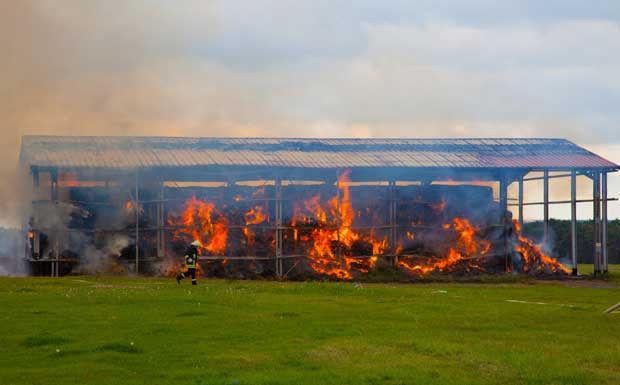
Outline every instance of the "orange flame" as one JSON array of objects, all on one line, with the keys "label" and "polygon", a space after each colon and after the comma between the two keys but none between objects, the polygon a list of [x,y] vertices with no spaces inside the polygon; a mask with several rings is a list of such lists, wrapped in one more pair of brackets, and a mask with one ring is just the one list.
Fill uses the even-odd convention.
[{"label": "orange flame", "polygon": [[521,227],[517,220],[513,220],[513,222],[517,235],[518,242],[515,249],[523,256],[524,263],[523,270],[527,273],[543,273],[548,272],[557,273],[559,272],[568,274],[570,270],[556,260],[544,254],[539,246],[535,245],[533,241],[525,237],[521,233]]},{"label": "orange flame", "polygon": [[[297,205],[294,209],[294,215],[291,221],[291,227],[293,227],[293,236],[295,240],[306,240],[303,236],[299,236],[298,225],[315,222],[316,226],[312,231],[309,239],[312,243],[308,253],[310,267],[317,273],[341,279],[349,280],[353,278],[353,269],[366,274],[370,268],[374,267],[378,259],[376,255],[385,252],[388,247],[387,237],[378,241],[375,236],[375,231],[371,230],[370,235],[364,235],[356,231],[352,227],[355,216],[355,212],[351,203],[349,186],[350,182],[348,170],[340,175],[337,182],[338,194],[327,200],[327,209],[321,207],[321,195],[318,194],[303,202],[303,209]],[[343,253],[343,248],[350,249],[357,241],[363,241],[372,245],[372,256],[355,258],[351,253]],[[310,217],[303,212],[310,213]]]},{"label": "orange flame", "polygon": [[246,225],[243,229],[243,232],[247,240],[250,245],[254,243],[255,236],[255,232],[249,229],[249,225],[259,224],[268,220],[268,217],[262,212],[263,208],[262,206],[256,206],[247,212],[244,215]]},{"label": "orange flame", "polygon": [[[182,226],[185,228],[176,230],[173,235],[178,238],[184,238],[183,235],[189,235],[190,239],[200,240],[203,245],[201,248],[211,253],[223,254],[226,249],[226,244],[228,236],[228,219],[218,211],[213,203],[202,201],[193,196],[185,202],[185,207],[179,219],[169,219],[169,224],[177,226]],[[217,220],[212,219],[217,215]]]},{"label": "orange flame", "polygon": [[246,220],[246,225],[259,224],[267,220],[267,216],[262,212],[263,208],[262,206],[255,206],[255,207],[251,209],[247,212],[244,214],[245,222]]},{"label": "orange flame", "polygon": [[[371,228],[367,231],[358,231],[353,225],[356,218],[362,218],[362,210],[355,210],[351,201],[349,171],[338,176],[336,195],[323,198],[320,193],[306,200],[293,204],[293,215],[289,223],[296,249],[298,242],[304,242],[304,252],[307,256],[308,266],[318,274],[339,279],[350,280],[360,273],[367,273],[377,265],[379,255],[385,254],[389,249],[388,239],[377,236],[377,228]],[[441,225],[439,232],[453,238],[449,246],[442,246],[443,254],[430,257],[424,257],[412,255],[401,255],[404,245],[398,244],[395,251],[396,265],[406,271],[422,275],[434,272],[481,271],[492,247],[491,243],[484,239],[485,233],[466,218],[457,217]],[[181,213],[169,215],[169,223],[178,228],[172,231],[174,236],[180,239],[199,239],[203,245],[201,252],[223,255],[227,249],[229,220],[215,207],[214,203],[200,200],[193,196],[187,200]],[[523,254],[524,272],[553,272],[568,273],[568,269],[542,252],[532,241],[522,236],[517,222],[514,222],[518,241],[513,250]],[[266,206],[256,205],[243,214],[244,224],[242,229],[249,246],[255,242],[256,235],[251,226],[270,221]],[[443,198],[439,203],[430,206],[435,210],[445,212],[446,202]],[[404,239],[414,241],[420,235],[407,230]],[[264,187],[254,192],[253,196],[266,194]],[[171,263],[171,270],[178,271],[178,265]],[[366,214],[372,215],[371,208],[365,208]],[[239,201],[241,196],[235,196],[232,200]],[[275,237],[270,244],[275,249]],[[284,235],[285,239],[291,239],[289,233]],[[422,224],[420,218],[416,224]]]},{"label": "orange flame", "polygon": [[[453,271],[457,266],[461,266],[465,271],[478,270],[482,269],[475,261],[485,255],[490,250],[491,244],[483,239],[478,239],[479,229],[473,226],[468,219],[458,217],[453,219],[451,223],[446,223],[441,226],[445,230],[452,230],[459,236],[454,247],[450,247],[447,256],[441,259],[429,258],[420,263],[414,263],[405,256],[398,260],[398,266],[415,273],[420,274],[427,274],[434,271],[445,272]],[[410,237],[408,232],[408,237],[413,240],[413,232]]]}]

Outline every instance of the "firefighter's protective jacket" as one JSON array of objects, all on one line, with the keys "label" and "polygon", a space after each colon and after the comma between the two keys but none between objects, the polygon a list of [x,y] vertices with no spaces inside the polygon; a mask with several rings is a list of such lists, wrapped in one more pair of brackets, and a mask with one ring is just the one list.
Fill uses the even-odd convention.
[{"label": "firefighter's protective jacket", "polygon": [[198,255],[198,251],[196,247],[190,245],[186,250],[184,258],[185,258],[185,267],[189,269],[195,269],[197,265]]}]

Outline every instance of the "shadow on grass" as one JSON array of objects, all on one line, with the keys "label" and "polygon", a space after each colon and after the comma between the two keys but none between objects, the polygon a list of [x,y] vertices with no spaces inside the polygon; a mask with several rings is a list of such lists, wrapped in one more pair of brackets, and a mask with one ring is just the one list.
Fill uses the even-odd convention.
[{"label": "shadow on grass", "polygon": [[134,354],[142,351],[132,344],[116,342],[114,343],[110,343],[102,345],[98,347],[93,350],[95,352],[110,352],[127,353]]},{"label": "shadow on grass", "polygon": [[296,318],[300,317],[300,314],[295,312],[281,312],[279,313],[275,313],[275,316],[281,318]]},{"label": "shadow on grass", "polygon": [[187,311],[189,312],[185,312],[179,313],[175,316],[178,317],[184,317],[201,316],[205,314],[203,312],[191,311]]},{"label": "shadow on grass", "polygon": [[57,349],[57,350],[48,356],[51,358],[57,359],[59,358],[76,356],[85,353],[84,351],[80,350],[65,350]]},{"label": "shadow on grass", "polygon": [[22,346],[29,347],[38,347],[52,345],[59,345],[68,343],[69,339],[60,336],[56,336],[48,334],[41,334],[37,335],[27,336],[22,343]]},{"label": "shadow on grass", "polygon": [[49,311],[32,311],[31,314],[36,315],[55,315],[56,313]]}]

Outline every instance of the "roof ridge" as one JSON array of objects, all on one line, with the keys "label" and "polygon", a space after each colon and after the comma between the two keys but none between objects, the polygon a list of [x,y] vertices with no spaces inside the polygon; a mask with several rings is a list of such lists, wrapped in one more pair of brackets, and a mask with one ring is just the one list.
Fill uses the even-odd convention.
[{"label": "roof ridge", "polygon": [[200,139],[223,140],[320,140],[349,140],[354,141],[377,140],[397,141],[398,140],[415,140],[426,141],[441,140],[449,141],[472,140],[538,140],[569,141],[568,139],[556,137],[369,137],[365,138],[355,137],[280,137],[236,136],[171,136],[129,135],[66,135],[44,134],[23,134],[22,138],[34,139],[38,138],[75,139],[128,139],[132,138],[137,139]]}]

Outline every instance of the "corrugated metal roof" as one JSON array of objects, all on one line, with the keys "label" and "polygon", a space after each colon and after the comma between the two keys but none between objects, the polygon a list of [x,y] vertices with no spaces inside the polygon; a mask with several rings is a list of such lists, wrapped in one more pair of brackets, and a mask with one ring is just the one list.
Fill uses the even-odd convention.
[{"label": "corrugated metal roof", "polygon": [[617,165],[565,139],[526,138],[442,139],[343,139],[287,138],[203,138],[169,137],[104,137],[68,136],[24,136],[22,140],[21,161],[23,165],[47,167],[138,168],[200,166],[220,165],[225,166],[256,166],[320,168],[378,167],[447,168],[551,168],[555,169],[586,168],[619,169]]}]

